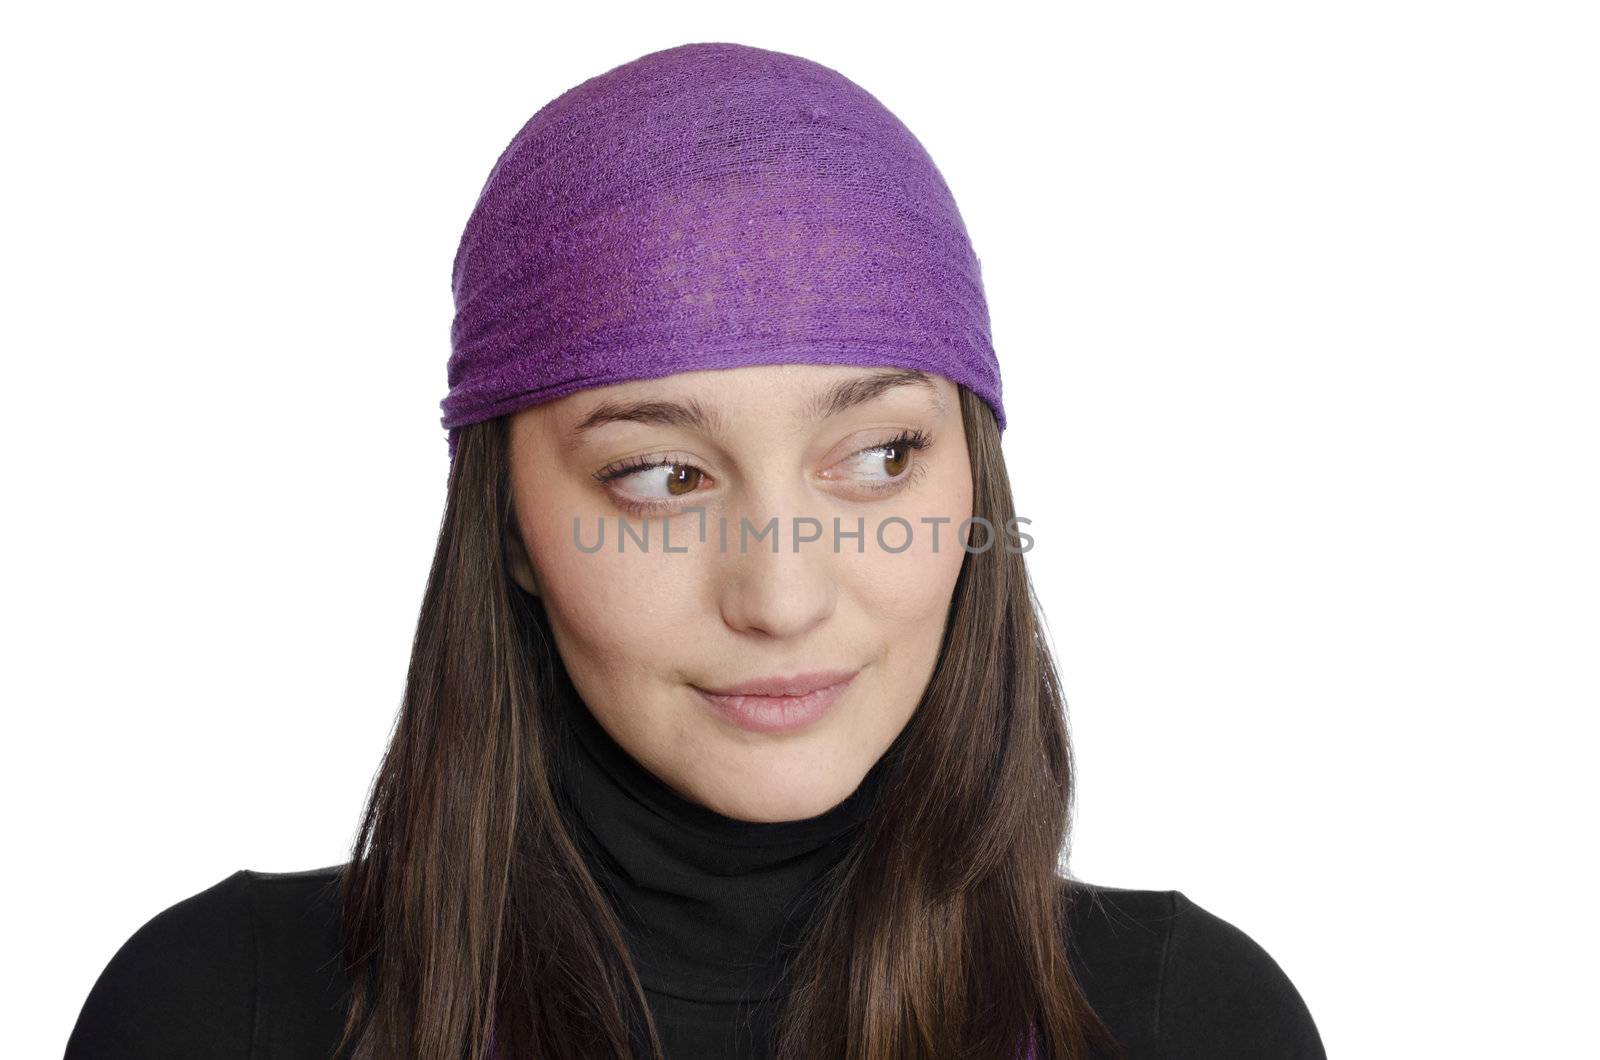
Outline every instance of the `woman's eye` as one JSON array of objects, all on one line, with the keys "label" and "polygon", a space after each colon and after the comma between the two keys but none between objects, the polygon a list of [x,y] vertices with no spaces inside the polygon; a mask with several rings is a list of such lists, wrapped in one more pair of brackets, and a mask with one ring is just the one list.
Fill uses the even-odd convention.
[{"label": "woman's eye", "polygon": [[[678,511],[675,501],[717,483],[698,467],[662,454],[612,464],[595,473],[594,478],[605,486],[615,501],[629,511],[663,513]],[[920,430],[903,432],[899,437],[856,451],[821,474],[824,479],[842,479],[870,496],[882,496],[905,489],[926,470],[926,465],[912,454],[931,445],[931,436]]]},{"label": "woman's eye", "polygon": [[932,443],[932,436],[922,429],[902,431],[898,436],[853,453],[823,474],[823,478],[848,480],[870,496],[880,497],[901,492],[928,470],[926,462],[913,456],[916,451],[927,449]]},{"label": "woman's eye", "polygon": [[628,491],[643,500],[666,500],[686,495],[695,491],[703,481],[704,473],[699,469],[687,464],[668,463],[641,469],[619,476],[614,480],[630,484]]},{"label": "woman's eye", "polygon": [[874,495],[881,495],[906,486],[923,468],[922,463],[912,464],[912,451],[926,446],[926,441],[917,437],[900,437],[851,454],[824,473],[824,479],[844,479]]},{"label": "woman's eye", "polygon": [[847,469],[847,475],[863,478],[869,481],[881,483],[894,481],[903,475],[911,460],[911,447],[903,442],[894,442],[860,451],[843,461],[841,466]]}]

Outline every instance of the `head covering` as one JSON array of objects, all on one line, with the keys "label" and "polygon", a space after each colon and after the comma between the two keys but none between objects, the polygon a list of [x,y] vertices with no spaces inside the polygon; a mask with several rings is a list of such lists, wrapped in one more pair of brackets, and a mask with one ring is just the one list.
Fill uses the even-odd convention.
[{"label": "head covering", "polygon": [[921,143],[877,99],[833,69],[794,55],[731,43],[692,43],[654,52],[593,77],[546,104],[519,130],[490,173],[463,233],[453,266],[454,320],[442,421],[453,460],[460,428],[582,389],[681,372],[787,362],[905,367],[942,375],[983,397],[1004,430],[1001,384],[977,257],[948,187]]}]

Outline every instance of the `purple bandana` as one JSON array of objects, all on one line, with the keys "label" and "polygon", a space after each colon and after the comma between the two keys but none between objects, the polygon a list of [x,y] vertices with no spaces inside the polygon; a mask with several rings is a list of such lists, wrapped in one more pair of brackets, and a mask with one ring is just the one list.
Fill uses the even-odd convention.
[{"label": "purple bandana", "polygon": [[689,371],[778,363],[842,364],[920,369],[965,385],[989,403],[1002,430],[1001,384],[977,258],[950,192],[920,141],[875,98],[834,70],[798,56],[731,43],[696,43],[651,53],[585,81],[545,105],[517,132],[488,177],[462,236],[453,267],[454,317],[442,421],[453,461],[459,428],[586,388]]}]

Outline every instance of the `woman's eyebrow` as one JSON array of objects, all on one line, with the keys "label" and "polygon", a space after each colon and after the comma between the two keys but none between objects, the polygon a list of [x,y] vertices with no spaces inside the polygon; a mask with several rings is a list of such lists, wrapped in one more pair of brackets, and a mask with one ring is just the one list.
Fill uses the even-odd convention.
[{"label": "woman's eyebrow", "polygon": [[940,414],[945,411],[945,403],[937,385],[926,372],[907,369],[895,369],[840,381],[826,388],[817,395],[808,406],[809,415],[814,420],[820,421],[900,387],[912,386],[925,389]]},{"label": "woman's eyebrow", "polygon": [[[625,421],[690,429],[712,436],[723,433],[724,420],[718,411],[709,410],[694,398],[683,401],[649,399],[637,401],[604,400],[573,427],[572,436],[574,441],[588,431],[607,423]],[[819,391],[806,406],[806,414],[814,421],[825,419],[897,388],[910,386],[924,389],[939,412],[944,413],[945,404],[937,386],[926,372],[898,369],[840,381]]]},{"label": "woman's eyebrow", "polygon": [[691,399],[682,402],[669,400],[649,399],[631,402],[608,400],[601,402],[575,426],[572,433],[575,437],[609,422],[630,421],[653,425],[684,427],[715,435],[723,422],[720,414],[708,411],[698,401]]}]

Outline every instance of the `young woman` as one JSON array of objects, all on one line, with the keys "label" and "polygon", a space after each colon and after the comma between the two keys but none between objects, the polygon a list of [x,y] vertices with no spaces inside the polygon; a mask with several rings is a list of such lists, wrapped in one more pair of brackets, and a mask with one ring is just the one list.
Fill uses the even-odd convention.
[{"label": "young woman", "polygon": [[1259,945],[1178,893],[1095,887],[1062,874],[1073,776],[1062,694],[1036,611],[1000,445],[1005,413],[977,260],[948,189],[916,138],[870,95],[834,71],[795,56],[732,44],[693,44],[653,53],[583,83],[546,106],[516,135],[486,182],[454,260],[455,319],[444,420],[451,459],[445,515],[419,621],[401,714],[348,864],[294,874],[241,871],[154,917],[115,954],[85,1003],[67,1057],[838,1058],[1322,1057],[1317,1029],[1291,982]]}]

